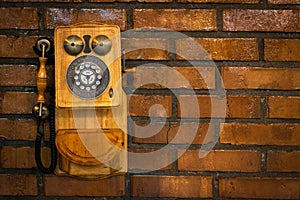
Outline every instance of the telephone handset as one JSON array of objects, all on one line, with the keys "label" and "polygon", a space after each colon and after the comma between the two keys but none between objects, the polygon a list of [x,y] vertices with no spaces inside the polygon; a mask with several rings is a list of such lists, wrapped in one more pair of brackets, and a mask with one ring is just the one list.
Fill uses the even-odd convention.
[{"label": "telephone handset", "polygon": [[[126,96],[122,89],[120,28],[118,26],[112,25],[86,24],[79,25],[57,27],[54,32],[55,80],[55,144],[57,151],[57,165],[55,159],[56,153],[53,149],[52,153],[53,161],[51,166],[56,165],[54,172],[58,175],[69,175],[90,178],[99,178],[127,172],[127,137],[126,133],[127,129],[127,103]],[[37,112],[41,112],[42,108],[36,107]],[[42,172],[48,172],[51,170],[45,170],[41,167]],[[40,68],[45,65],[42,60]],[[53,129],[53,124],[50,123]]]}]

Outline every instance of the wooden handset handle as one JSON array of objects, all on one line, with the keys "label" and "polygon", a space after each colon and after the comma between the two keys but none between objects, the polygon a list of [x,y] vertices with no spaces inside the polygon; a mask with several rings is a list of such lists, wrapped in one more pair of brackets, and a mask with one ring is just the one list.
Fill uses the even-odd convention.
[{"label": "wooden handset handle", "polygon": [[45,103],[45,91],[47,87],[48,78],[46,70],[46,66],[47,58],[43,57],[39,57],[40,65],[36,78],[37,82],[37,87],[38,93],[37,102],[41,103]]},{"label": "wooden handset handle", "polygon": [[42,52],[42,57],[39,57],[40,66],[36,76],[37,86],[38,93],[37,102],[40,103],[45,103],[45,91],[47,87],[48,78],[46,68],[46,63],[48,58],[45,57],[46,46],[51,44],[49,43],[42,43],[38,44],[43,48],[41,48]]}]

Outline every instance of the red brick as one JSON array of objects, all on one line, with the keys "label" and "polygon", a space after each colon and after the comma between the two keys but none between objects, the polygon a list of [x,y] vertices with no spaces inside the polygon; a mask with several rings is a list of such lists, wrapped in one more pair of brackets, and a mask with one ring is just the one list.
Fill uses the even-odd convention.
[{"label": "red brick", "polygon": [[215,85],[215,68],[213,67],[159,67],[143,66],[137,68],[132,74],[133,84],[133,88],[145,88],[150,89],[167,88],[196,89],[214,89]]},{"label": "red brick", "polygon": [[256,31],[279,32],[300,32],[300,21],[299,17],[300,11],[298,10],[262,10],[240,9],[227,9],[223,11],[223,31]]},{"label": "red brick", "polygon": [[226,89],[263,89],[284,90],[293,90],[300,89],[300,69],[294,68],[278,68],[248,67],[222,67],[222,80],[224,85]]},{"label": "red brick", "polygon": [[[135,0],[138,2],[153,3],[157,2],[160,3],[165,3],[169,2],[169,3],[173,1],[171,0]],[[131,0],[121,0],[119,1],[126,2]]]},{"label": "red brick", "polygon": [[[3,75],[0,81],[0,86],[36,86],[36,80],[37,66],[29,65],[4,65],[0,66],[0,73]],[[53,66],[49,67],[47,65],[48,85],[48,86],[53,87],[54,85],[54,68]]]},{"label": "red brick", "polygon": [[140,116],[159,117],[171,117],[172,113],[172,100],[171,96],[151,95],[131,95],[128,97],[129,105],[128,110],[130,115],[133,116]]},{"label": "red brick", "polygon": [[[150,148],[144,149],[135,149],[131,148],[130,150],[129,148],[128,161],[128,169],[133,172],[135,171],[133,170],[145,170],[149,171],[164,170],[171,170],[173,161],[172,160],[172,151],[169,149],[148,149]],[[137,160],[137,155],[139,156]],[[150,157],[152,159],[147,159]]]},{"label": "red brick", "polygon": [[169,44],[167,40],[166,39],[154,38],[123,38],[121,42],[122,42],[122,49],[124,49],[125,53],[125,57],[126,59],[139,60],[168,60],[169,58]]},{"label": "red brick", "polygon": [[1,137],[3,137],[8,140],[31,140],[31,141],[35,140],[36,132],[36,123],[34,120],[20,119],[13,119],[1,118],[0,121],[1,133]]},{"label": "red brick", "polygon": [[259,3],[259,0],[179,0],[180,3],[239,3],[250,4],[254,4]]},{"label": "red brick", "polygon": [[186,198],[207,198],[212,197],[212,178],[207,176],[163,176],[141,175],[135,175],[131,177],[131,191],[133,197],[163,197]]},{"label": "red brick", "polygon": [[[4,146],[1,151],[1,163],[2,168],[31,168],[36,167],[36,164],[34,155],[35,149],[31,147],[16,147]],[[50,153],[49,149],[44,148],[42,152],[42,159],[45,166],[49,166],[50,164]]]},{"label": "red brick", "polygon": [[182,122],[181,121],[180,126],[175,125],[174,127],[175,128],[171,128],[168,135],[168,139],[169,143],[174,144],[205,144],[213,142],[216,140],[214,136],[215,126],[213,123],[198,123],[200,124],[193,122]]},{"label": "red brick", "polygon": [[178,170],[183,171],[221,171],[234,172],[232,171],[241,172],[258,172],[260,169],[260,161],[261,157],[259,152],[252,150],[213,150],[208,153],[205,157],[199,159],[199,150],[188,150],[184,152],[183,150],[179,150],[180,154],[184,153],[178,160]]},{"label": "red brick", "polygon": [[245,123],[225,123],[221,125],[220,141],[221,143],[237,145],[286,145],[295,146],[300,145],[300,134],[299,136],[300,128],[300,124],[285,123],[267,124]]},{"label": "red brick", "polygon": [[4,146],[1,151],[1,164],[2,168],[31,168],[35,166],[34,153],[34,149],[30,147],[17,147],[19,148],[14,147]]},{"label": "red brick", "polygon": [[38,38],[39,37],[33,36],[18,36],[20,37],[10,36],[0,35],[0,57],[20,58],[37,58],[37,56],[33,50],[32,48],[35,44]]},{"label": "red brick", "polygon": [[31,114],[32,112],[32,108],[36,101],[36,96],[34,93],[24,92],[0,92],[0,113],[3,114]]},{"label": "red brick", "polygon": [[15,8],[10,7],[6,8],[0,8],[1,15],[0,16],[0,21],[1,21],[0,25],[0,29],[37,29],[39,28],[38,21],[38,16],[37,9],[35,8],[31,8],[27,7],[23,8]]},{"label": "red brick", "polygon": [[118,176],[114,176],[106,179],[90,180],[78,179],[70,177],[62,177],[50,175],[46,175],[48,176],[44,176],[44,190],[46,196],[124,196],[125,192],[125,176],[122,175]]},{"label": "red brick", "polygon": [[164,144],[168,143],[168,134],[171,130],[170,124],[167,122],[151,122],[151,124],[148,122],[138,121],[131,123],[132,130],[133,142],[138,143],[157,143]]},{"label": "red brick", "polygon": [[299,191],[300,183],[300,178],[278,178],[274,177],[270,178],[254,177],[237,177],[235,178],[223,178],[219,179],[219,197],[238,198],[258,198],[281,199],[300,199],[300,189]]},{"label": "red brick", "polygon": [[28,196],[28,195],[32,196],[36,196],[38,192],[37,189],[37,181],[35,175],[25,174],[21,175],[15,174],[0,174],[0,195],[7,196],[7,195],[12,196]]},{"label": "red brick", "polygon": [[300,39],[264,39],[264,57],[266,61],[300,61]]},{"label": "red brick", "polygon": [[4,66],[0,66],[0,71],[1,75],[3,75],[0,81],[0,86],[35,86],[36,84],[36,77],[35,79],[37,69],[36,68],[35,66],[14,65],[2,65]]},{"label": "red brick", "polygon": [[[259,118],[260,114],[260,100],[258,96],[227,96],[227,102],[223,102],[225,101],[219,97],[213,96],[212,97],[205,95],[192,96],[186,95],[179,96],[178,112],[178,116],[182,118],[200,118],[198,117],[205,118],[216,117],[239,118]],[[194,105],[195,101],[198,101],[199,111],[197,111]],[[183,104],[184,113],[180,107],[180,103]],[[216,113],[212,113],[212,106],[214,106],[214,112]],[[184,105],[190,105],[185,107]],[[199,115],[200,112],[200,117]]]},{"label": "red brick", "polygon": [[124,9],[78,9],[70,8],[72,9],[66,8],[49,8],[47,11],[45,21],[45,25],[47,29],[53,29],[58,26],[67,25],[71,25],[79,23],[88,23],[90,22],[97,23],[114,24],[119,26],[121,30],[124,30],[126,26],[126,13]]},{"label": "red brick", "polygon": [[89,0],[89,2],[139,2],[152,3],[159,2],[157,3],[172,2],[172,0],[171,0]]},{"label": "red brick", "polygon": [[30,2],[43,2],[41,3],[49,2],[53,2],[60,3],[58,2],[66,3],[71,2],[69,3],[74,2],[82,2],[82,0],[2,0],[2,2],[14,2],[14,3],[18,2],[22,3],[27,2],[25,3]]},{"label": "red brick", "polygon": [[300,0],[268,0],[268,3],[271,4],[300,4]]},{"label": "red brick", "polygon": [[300,97],[296,96],[293,97],[293,96],[286,97],[282,96],[269,96],[271,97],[267,97],[267,117],[270,118],[295,118],[295,119],[299,118],[300,114]]},{"label": "red brick", "polygon": [[176,30],[181,31],[216,31],[216,10],[198,9],[135,9],[133,15],[133,21],[135,29],[140,28],[156,28],[160,29],[160,28]]},{"label": "red brick", "polygon": [[179,39],[175,41],[176,59],[183,60],[183,59],[188,60],[239,60],[243,61],[252,60],[258,60],[258,47],[256,41],[256,39],[252,38],[192,38],[187,39]]},{"label": "red brick", "polygon": [[[215,129],[214,124],[205,123],[187,122],[176,123],[176,122],[165,123],[163,122],[151,122],[151,125],[147,122],[143,122],[139,121],[141,122],[136,122],[132,124],[132,128],[133,136],[133,141],[137,143],[154,143],[165,144],[169,143],[180,144],[203,144],[203,142],[208,143],[214,141],[214,133]],[[203,140],[207,137],[205,141]]]},{"label": "red brick", "polygon": [[227,99],[227,115],[225,115],[229,118],[259,118],[260,116],[260,98],[257,96],[228,96]]},{"label": "red brick", "polygon": [[270,150],[267,154],[267,170],[271,172],[300,172],[300,151],[294,151],[290,152],[284,151],[274,151]]}]

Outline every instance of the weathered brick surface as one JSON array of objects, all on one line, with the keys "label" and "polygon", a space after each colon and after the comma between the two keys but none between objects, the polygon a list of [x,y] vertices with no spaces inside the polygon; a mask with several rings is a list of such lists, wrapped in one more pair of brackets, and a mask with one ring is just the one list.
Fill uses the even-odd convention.
[{"label": "weathered brick surface", "polygon": [[[37,66],[33,65],[0,65],[0,72],[2,76],[0,80],[0,86],[36,86],[36,80]],[[49,87],[54,87],[54,67],[52,66],[47,66],[48,84]]]},{"label": "weathered brick surface", "polygon": [[300,114],[300,97],[296,96],[282,97],[284,96],[271,96],[267,98],[267,117],[270,118],[295,118],[295,119],[299,118]]},{"label": "weathered brick surface", "polygon": [[171,67],[159,66],[155,67],[147,66],[143,66],[138,68],[131,74],[132,78],[132,87],[135,88],[156,89],[160,88],[164,88],[177,89],[177,88],[184,89],[214,89],[215,85],[215,67]]},{"label": "weathered brick surface", "polygon": [[239,67],[222,67],[222,79],[225,89],[263,89],[284,90],[295,90],[300,88],[300,69],[296,68],[278,68],[250,67]]},{"label": "weathered brick surface", "polygon": [[123,30],[125,29],[126,25],[126,13],[124,9],[78,9],[70,8],[72,9],[62,8],[49,8],[46,14],[45,25],[47,29],[53,29],[58,26],[66,25],[70,25],[80,23],[86,23],[90,22],[99,23],[113,24],[117,25]]},{"label": "weathered brick surface", "polygon": [[[178,116],[184,118],[199,118],[197,117],[205,118],[216,117],[239,118],[259,118],[260,113],[259,97],[255,96],[227,96],[226,102],[221,98],[214,96],[199,95],[195,97],[196,96],[184,95],[180,95],[179,98],[178,112]],[[199,110],[193,105],[198,101]],[[214,106],[213,109],[214,113],[212,113],[212,106]],[[180,103],[183,104],[181,109]]]},{"label": "weathered brick surface", "polygon": [[125,193],[125,176],[121,175],[119,176],[115,176],[110,178],[97,180],[85,180],[76,178],[68,177],[60,177],[53,175],[44,176],[43,183],[44,181],[44,189],[45,195],[50,196],[123,196]]},{"label": "weathered brick surface", "polygon": [[250,38],[190,38],[187,39],[180,39],[176,40],[175,44],[176,54],[177,54],[176,58],[182,60],[182,59],[191,60],[246,60],[258,60],[258,49],[256,39]]},{"label": "weathered brick surface", "polygon": [[11,8],[13,7],[7,8],[3,8],[3,6],[0,10],[1,13],[0,18],[1,23],[0,24],[0,29],[37,29],[39,28],[38,23],[38,16],[37,9],[35,8],[31,8],[27,7],[23,8]]},{"label": "weathered brick surface", "polygon": [[300,4],[300,0],[268,0],[268,3],[273,4]]},{"label": "weathered brick surface", "polygon": [[134,28],[160,28],[176,30],[181,31],[216,31],[216,10],[198,9],[192,9],[194,10],[186,9],[135,9],[133,15],[134,13],[133,20],[134,24]]},{"label": "weathered brick surface", "polygon": [[132,124],[132,131],[134,136],[133,141],[137,143],[154,143],[165,144],[169,143],[180,144],[199,144],[208,143],[214,141],[214,134],[215,128],[214,124],[205,123],[187,122],[176,123],[176,122],[165,123],[163,122],[153,122],[149,123],[139,121],[141,122],[136,122]]},{"label": "weathered brick surface", "polygon": [[300,125],[293,123],[280,123],[268,124],[246,123],[225,123],[221,126],[220,137],[220,142],[223,143],[237,145],[286,145],[295,146],[300,145],[300,138],[299,134],[300,130]]},{"label": "weathered brick surface", "polygon": [[187,150],[178,160],[178,169],[181,171],[227,171],[250,172],[258,172],[260,169],[260,161],[261,157],[259,152],[252,150],[213,150],[208,153],[205,157],[201,158],[199,156],[199,150]]},{"label": "weathered brick surface", "polygon": [[227,9],[223,11],[223,31],[257,31],[280,32],[300,32],[300,21],[299,16],[300,10],[263,10],[241,9]]},{"label": "weathered brick surface", "polygon": [[32,112],[32,108],[34,104],[36,101],[36,94],[29,92],[0,92],[0,113],[3,114],[31,114]]},{"label": "weathered brick surface", "polygon": [[[176,198],[213,199],[300,199],[299,157],[300,135],[300,98],[297,92],[300,87],[299,71],[300,53],[298,0],[116,0],[1,0],[0,45],[0,199],[66,199],[115,199],[161,199]],[[32,107],[36,100],[36,70],[38,66],[37,56],[32,48],[39,37],[46,36],[53,40],[54,27],[89,22],[119,25],[122,31],[121,47],[126,53],[125,57],[127,70],[124,74],[123,85],[128,97],[128,117],[133,119],[128,126],[128,143],[129,149],[128,168],[132,173],[100,180],[87,180],[55,175],[45,175],[36,168],[34,157],[34,142],[36,135],[36,122],[31,114]],[[47,95],[54,90],[54,69],[57,65],[47,62],[47,68],[49,77]],[[205,158],[198,158],[200,146],[207,146],[218,143]],[[49,148],[44,148],[43,153],[43,161],[48,167],[50,158]],[[137,154],[145,156],[158,151],[162,150],[153,158],[137,159]],[[226,102],[217,96],[221,89],[227,90]],[[49,124],[45,123],[45,141],[49,141]],[[159,169],[146,175],[144,170]],[[161,118],[168,118],[166,124]],[[221,77],[218,76],[218,68],[221,72]],[[183,150],[190,144],[188,151]],[[212,113],[212,104],[216,112]],[[200,114],[196,113],[199,106]]]},{"label": "weathered brick surface", "polygon": [[15,119],[1,118],[0,121],[1,133],[1,137],[2,137],[8,140],[31,140],[29,141],[35,140],[36,132],[36,122],[32,119],[26,120],[28,119]]},{"label": "weathered brick surface", "polygon": [[259,118],[260,114],[259,111],[260,109],[259,100],[260,102],[259,97],[255,96],[228,96],[227,101],[227,115],[225,115],[229,118]]},{"label": "weathered brick surface", "polygon": [[172,0],[87,0],[90,2],[126,2],[128,3],[132,2],[151,3],[156,3],[154,2],[163,3],[172,2]]},{"label": "weathered brick surface", "polygon": [[167,122],[149,122],[138,121],[131,123],[131,129],[133,138],[133,142],[138,143],[155,143],[164,144],[168,143],[168,134],[171,130],[170,124]]},{"label": "weathered brick surface", "polygon": [[269,150],[267,154],[267,170],[273,172],[300,172],[300,151],[294,151],[290,152],[284,151],[277,151]]},{"label": "weathered brick surface", "polygon": [[122,49],[124,49],[125,53],[125,57],[126,59],[137,60],[168,60],[169,58],[169,44],[168,40],[164,39],[156,38],[123,38],[122,41]]},{"label": "weathered brick surface", "polygon": [[[35,150],[31,147],[17,147],[3,146],[1,152],[1,164],[2,168],[31,168],[36,167],[36,165],[34,155]],[[50,156],[47,155],[50,153],[49,149],[44,148],[42,152],[42,159],[45,166],[49,166],[50,164]]]},{"label": "weathered brick surface", "polygon": [[0,57],[19,58],[36,58],[37,56],[34,51],[33,52],[32,46],[34,46],[38,38],[39,37],[33,36],[18,36],[20,37],[12,36],[0,35]]},{"label": "weathered brick surface", "polygon": [[131,177],[131,188],[132,196],[137,197],[166,197],[187,198],[205,198],[212,197],[212,178],[205,176],[169,176],[135,175]]},{"label": "weathered brick surface", "polygon": [[[172,151],[169,149],[148,149],[150,148],[144,149],[139,149],[135,148],[135,149],[132,148],[127,151],[131,152],[128,155],[128,169],[133,172],[135,171],[142,170],[152,171],[157,170],[171,170],[173,161],[172,158]],[[142,157],[139,157],[137,160],[137,155]]]},{"label": "weathered brick surface", "polygon": [[78,2],[82,2],[82,0],[2,0],[2,2],[9,2],[20,3],[24,3],[24,2],[28,3],[41,2],[45,3],[46,2],[55,2],[59,3],[60,2],[65,3]]},{"label": "weathered brick surface", "polygon": [[[138,2],[153,3],[157,2],[160,3],[169,3],[173,1],[171,0],[135,0]],[[128,2],[128,0],[127,0],[121,0],[119,1]]]},{"label": "weathered brick surface", "polygon": [[299,57],[300,51],[300,47],[299,49],[300,43],[300,39],[264,39],[264,57],[266,61],[300,61],[300,55]]},{"label": "weathered brick surface", "polygon": [[270,178],[254,177],[237,177],[235,178],[223,178],[219,179],[219,193],[220,197],[241,198],[258,198],[281,199],[296,199],[300,198],[300,189],[299,191],[300,183],[300,178],[279,178],[274,177]]},{"label": "weathered brick surface", "polygon": [[229,3],[227,4],[232,3],[241,3],[250,4],[254,4],[259,2],[259,0],[179,0],[180,3]]},{"label": "weathered brick surface", "polygon": [[0,174],[0,183],[1,181],[0,188],[0,195],[7,196],[28,196],[28,195],[32,196],[36,196],[38,192],[37,189],[37,181],[35,175],[25,174],[19,174],[21,175],[15,174]]},{"label": "weathered brick surface", "polygon": [[0,86],[32,86],[36,85],[36,80],[35,78],[37,69],[33,66],[15,65],[3,65],[5,66],[0,66],[0,72],[2,76],[0,82]]},{"label": "weathered brick surface", "polygon": [[129,102],[128,107],[129,114],[132,116],[139,116],[160,117],[170,117],[172,114],[172,100],[171,96],[150,95],[131,95],[127,97]]}]

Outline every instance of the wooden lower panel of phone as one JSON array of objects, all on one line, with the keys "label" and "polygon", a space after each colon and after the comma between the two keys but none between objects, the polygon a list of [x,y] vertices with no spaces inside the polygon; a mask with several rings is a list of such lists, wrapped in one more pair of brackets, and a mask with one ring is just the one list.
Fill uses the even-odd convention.
[{"label": "wooden lower panel of phone", "polygon": [[127,172],[126,151],[126,135],[122,130],[118,129],[90,130],[71,130],[59,130],[56,137],[56,144],[59,154],[59,164],[55,174],[62,175],[68,175],[89,178],[101,178]]}]

